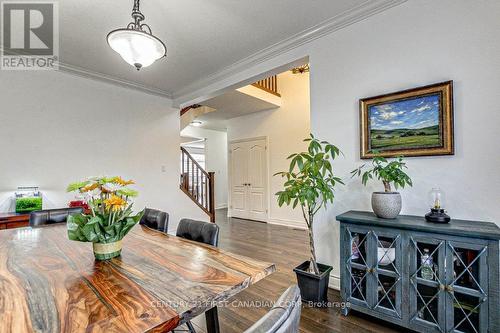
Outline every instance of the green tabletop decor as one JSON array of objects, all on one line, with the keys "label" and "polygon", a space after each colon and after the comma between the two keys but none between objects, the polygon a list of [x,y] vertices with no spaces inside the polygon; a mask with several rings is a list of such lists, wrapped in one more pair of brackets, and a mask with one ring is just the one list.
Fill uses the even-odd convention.
[{"label": "green tabletop decor", "polygon": [[144,210],[134,215],[132,208],[132,199],[138,195],[138,192],[128,187],[135,183],[131,180],[124,180],[118,176],[113,177],[98,177],[90,178],[84,181],[70,184],[67,189],[68,192],[76,192],[83,196],[85,202],[89,205],[90,214],[83,213],[71,215],[68,219],[67,224],[68,236],[70,240],[85,242],[92,242],[95,258],[98,260],[106,260],[111,259],[120,255],[122,247],[122,240],[127,233],[139,222],[143,215]]},{"label": "green tabletop decor", "polygon": [[42,209],[42,197],[40,196],[38,197],[22,197],[16,198],[16,213],[29,213],[33,211],[43,210]]},{"label": "green tabletop decor", "polygon": [[43,202],[42,195],[37,186],[20,186],[15,193],[15,209],[16,213],[23,214],[29,213],[34,211],[38,211],[43,209]]}]

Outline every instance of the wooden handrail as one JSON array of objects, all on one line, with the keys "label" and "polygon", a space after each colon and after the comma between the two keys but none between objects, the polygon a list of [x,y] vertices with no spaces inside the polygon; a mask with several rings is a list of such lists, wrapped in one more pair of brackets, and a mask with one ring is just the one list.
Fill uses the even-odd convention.
[{"label": "wooden handrail", "polygon": [[187,112],[192,109],[195,109],[201,107],[201,105],[195,104],[184,108],[180,110],[180,116],[184,115]]},{"label": "wooden handrail", "polygon": [[180,181],[180,189],[198,205],[205,213],[209,215],[211,222],[215,222],[215,173],[206,171],[199,165],[185,148],[181,147],[181,169],[182,171]]},{"label": "wooden handrail", "polygon": [[252,84],[254,86],[263,90],[267,92],[275,95],[279,97],[281,97],[281,96],[278,91],[278,83],[277,76],[275,75],[256,82]]}]

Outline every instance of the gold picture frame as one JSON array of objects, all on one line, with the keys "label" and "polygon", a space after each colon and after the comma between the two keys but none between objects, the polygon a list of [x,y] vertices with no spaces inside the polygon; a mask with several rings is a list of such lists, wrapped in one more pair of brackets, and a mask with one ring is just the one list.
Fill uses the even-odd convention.
[{"label": "gold picture frame", "polygon": [[454,155],[453,102],[453,81],[444,82],[378,96],[360,99],[360,154],[362,159],[372,158],[376,155],[386,157],[392,157],[403,156],[407,157],[422,156]]}]

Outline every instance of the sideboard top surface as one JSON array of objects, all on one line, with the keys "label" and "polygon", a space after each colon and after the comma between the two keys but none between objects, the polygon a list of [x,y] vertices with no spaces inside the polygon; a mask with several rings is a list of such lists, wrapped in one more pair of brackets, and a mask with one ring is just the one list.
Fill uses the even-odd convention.
[{"label": "sideboard top surface", "polygon": [[386,219],[378,218],[373,212],[359,211],[350,211],[337,216],[337,220],[344,223],[385,227],[424,232],[430,232],[475,238],[491,239],[496,240],[500,240],[500,229],[495,223],[487,222],[460,220],[452,219],[450,223],[444,224],[431,223],[426,221],[424,217],[417,216],[401,215],[394,219]]}]

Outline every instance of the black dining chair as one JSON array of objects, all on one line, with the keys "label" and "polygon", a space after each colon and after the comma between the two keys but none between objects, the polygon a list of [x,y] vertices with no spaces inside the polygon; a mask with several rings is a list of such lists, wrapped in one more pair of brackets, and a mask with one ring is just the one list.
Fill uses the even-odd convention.
[{"label": "black dining chair", "polygon": [[219,227],[214,223],[199,221],[188,219],[182,219],[179,223],[177,229],[176,236],[213,246],[217,246],[218,244]]},{"label": "black dining chair", "polygon": [[[182,219],[177,227],[176,236],[190,240],[214,246],[218,246],[219,227],[214,223],[200,221],[188,219]],[[190,333],[196,333],[195,329],[190,321],[187,321],[186,324]]]},{"label": "black dining chair", "polygon": [[139,223],[153,229],[166,233],[168,229],[169,214],[165,212],[158,210],[146,208],[144,214]]},{"label": "black dining chair", "polygon": [[301,311],[301,300],[300,291],[296,284],[286,290],[280,297],[271,310],[258,321],[244,332],[247,333],[297,333],[299,330]]},{"label": "black dining chair", "polygon": [[83,213],[83,207],[72,207],[70,208],[66,208],[45,210],[35,211],[30,213],[29,224],[31,227],[35,227],[45,225],[59,223],[66,223],[69,215],[74,214]]}]

